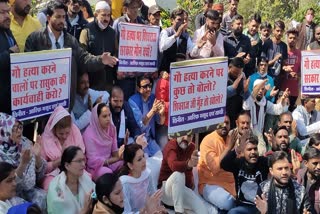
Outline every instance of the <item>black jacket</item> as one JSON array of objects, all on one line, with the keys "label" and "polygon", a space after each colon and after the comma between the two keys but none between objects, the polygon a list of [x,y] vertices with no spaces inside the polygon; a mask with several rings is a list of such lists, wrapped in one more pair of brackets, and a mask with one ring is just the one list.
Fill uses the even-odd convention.
[{"label": "black jacket", "polygon": [[72,26],[69,20],[68,15],[66,15],[67,32],[74,36],[79,42],[80,33],[85,27],[88,23],[86,19],[85,20],[81,11],[78,13],[79,19],[76,25]]},{"label": "black jacket", "polygon": [[[10,48],[14,45],[16,45],[16,42],[12,33],[10,29],[6,29],[0,28],[0,112],[4,112],[10,114],[11,114],[11,86],[10,65],[10,53],[11,53],[9,49]],[[9,40],[11,40],[11,46]],[[12,38],[10,39],[7,38]]]}]

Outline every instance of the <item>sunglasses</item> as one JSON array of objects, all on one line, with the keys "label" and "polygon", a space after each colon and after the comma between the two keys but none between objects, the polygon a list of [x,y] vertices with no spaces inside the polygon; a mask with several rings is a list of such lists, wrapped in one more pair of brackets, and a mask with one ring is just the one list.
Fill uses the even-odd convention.
[{"label": "sunglasses", "polygon": [[150,88],[151,89],[152,88],[152,84],[150,83],[151,84],[147,84],[139,87],[145,89]]}]

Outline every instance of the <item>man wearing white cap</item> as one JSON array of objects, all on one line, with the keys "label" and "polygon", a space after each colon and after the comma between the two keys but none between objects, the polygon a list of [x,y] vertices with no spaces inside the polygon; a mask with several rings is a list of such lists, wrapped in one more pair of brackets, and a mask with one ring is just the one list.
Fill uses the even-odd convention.
[{"label": "man wearing white cap", "polygon": [[[100,55],[105,52],[107,52],[114,56],[116,53],[116,39],[115,32],[110,25],[111,15],[111,9],[109,5],[106,1],[98,1],[95,6],[94,17],[94,21],[87,24],[85,28],[81,32],[79,40],[82,46],[90,53],[94,55]],[[90,86],[96,90],[111,90],[115,80],[116,76],[116,69],[108,66],[103,67],[105,68],[95,73],[89,73]]]},{"label": "man wearing white cap", "polygon": [[277,104],[274,104],[266,99],[265,96],[267,90],[265,85],[267,81],[267,79],[261,80],[263,79],[258,79],[254,81],[253,90],[253,91],[249,97],[244,101],[243,105],[243,109],[245,110],[249,110],[251,115],[251,123],[253,127],[253,129],[256,133],[261,134],[263,131],[266,113],[273,115],[280,115],[281,113],[286,111],[288,107],[286,101],[286,99],[289,95],[289,91],[287,88],[285,91],[280,99],[279,99]]}]

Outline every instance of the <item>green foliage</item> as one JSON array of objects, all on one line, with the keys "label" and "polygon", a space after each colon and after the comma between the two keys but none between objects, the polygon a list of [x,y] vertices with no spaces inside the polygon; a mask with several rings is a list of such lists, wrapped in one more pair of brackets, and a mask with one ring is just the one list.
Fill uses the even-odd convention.
[{"label": "green foliage", "polygon": [[315,2],[313,3],[304,5],[298,9],[294,14],[293,12],[292,18],[297,21],[300,22],[302,22],[304,19],[307,9],[312,8],[316,11],[315,14],[314,22],[318,24],[320,24],[320,7],[319,3],[315,3]]},{"label": "green foliage", "polygon": [[[201,0],[177,0],[177,3],[178,7],[184,9],[189,15],[189,25],[188,30],[191,35],[193,35],[193,33],[195,30],[195,17],[201,12],[203,5],[203,1]],[[169,27],[171,26],[170,13],[172,11],[167,11],[163,10],[161,13],[161,17],[162,25],[163,28]]]},{"label": "green foliage", "polygon": [[177,2],[178,6],[185,10],[189,15],[189,23],[188,30],[191,35],[193,35],[193,32],[195,32],[195,19],[198,14],[202,11],[203,3],[203,1],[201,0],[177,0]]}]

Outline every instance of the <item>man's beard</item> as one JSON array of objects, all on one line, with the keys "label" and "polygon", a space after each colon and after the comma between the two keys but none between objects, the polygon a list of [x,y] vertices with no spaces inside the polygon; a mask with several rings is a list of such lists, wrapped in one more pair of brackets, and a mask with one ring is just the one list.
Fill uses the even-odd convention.
[{"label": "man's beard", "polygon": [[14,9],[16,13],[20,16],[23,16],[24,17],[28,15],[31,9],[31,7],[32,6],[28,5],[22,9],[15,7]]},{"label": "man's beard", "polygon": [[242,32],[242,30],[234,30],[234,32],[233,32],[236,37],[237,37],[241,36]]},{"label": "man's beard", "polygon": [[258,96],[257,94],[256,99],[259,103],[261,101],[263,97],[259,95]]}]

